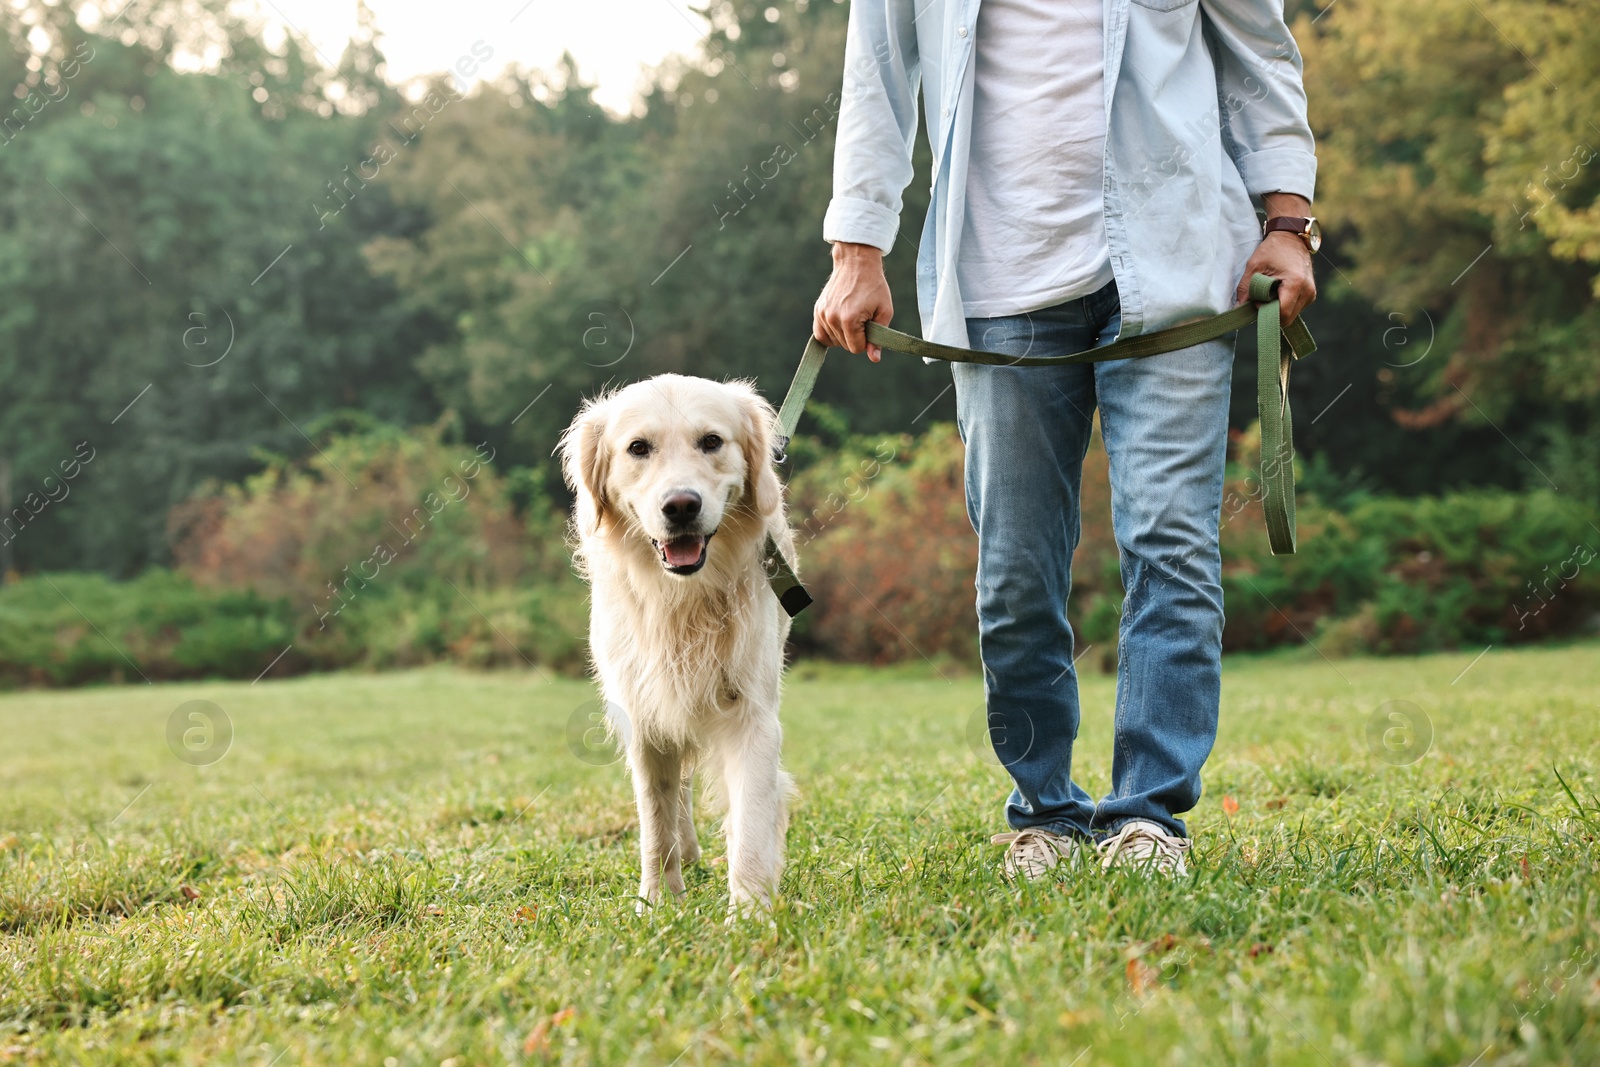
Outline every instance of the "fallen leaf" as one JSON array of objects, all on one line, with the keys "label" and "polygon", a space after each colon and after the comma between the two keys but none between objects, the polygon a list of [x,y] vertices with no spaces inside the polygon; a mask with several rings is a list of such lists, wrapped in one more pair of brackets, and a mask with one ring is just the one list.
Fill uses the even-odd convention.
[{"label": "fallen leaf", "polygon": [[530,906],[525,905],[516,909],[514,916],[514,921],[523,922],[531,922],[537,918],[537,910]]},{"label": "fallen leaf", "polygon": [[1225,813],[1230,816],[1237,814],[1239,810],[1239,805],[1236,799],[1230,795],[1223,798],[1222,803],[1222,807]]},{"label": "fallen leaf", "polygon": [[522,1047],[523,1054],[530,1056],[547,1049],[549,1042],[550,1021],[547,1019],[542,1021],[531,1030],[524,1041]]},{"label": "fallen leaf", "polygon": [[1134,958],[1128,960],[1126,967],[1126,976],[1132,990],[1136,996],[1143,996],[1147,989],[1157,981],[1159,973],[1156,969],[1144,963],[1142,959]]},{"label": "fallen leaf", "polygon": [[430,906],[424,909],[425,914],[432,916],[442,916],[446,914],[445,910],[443,908],[436,906]]},{"label": "fallen leaf", "polygon": [[1275,945],[1262,942],[1252,945],[1248,952],[1250,958],[1255,958],[1261,955],[1270,954],[1274,952]]},{"label": "fallen leaf", "polygon": [[548,1050],[551,1030],[575,1018],[576,1010],[569,1005],[536,1025],[525,1038],[522,1048],[524,1055],[530,1055]]},{"label": "fallen leaf", "polygon": [[1265,807],[1270,810],[1279,810],[1288,805],[1288,798],[1284,797],[1279,797],[1266,802]]},{"label": "fallen leaf", "polygon": [[0,852],[4,852],[9,851],[19,846],[20,840],[16,834],[9,834],[0,838]]},{"label": "fallen leaf", "polygon": [[199,899],[201,895],[200,892],[190,885],[185,884],[179,886],[179,892],[186,900],[193,901]]}]

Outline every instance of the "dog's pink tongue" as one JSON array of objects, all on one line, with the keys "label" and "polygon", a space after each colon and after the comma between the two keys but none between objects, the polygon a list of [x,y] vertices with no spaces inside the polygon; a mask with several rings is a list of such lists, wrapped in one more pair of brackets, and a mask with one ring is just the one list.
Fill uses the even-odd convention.
[{"label": "dog's pink tongue", "polygon": [[700,560],[705,544],[705,538],[701,536],[685,536],[668,541],[663,548],[667,564],[674,567],[691,566]]}]

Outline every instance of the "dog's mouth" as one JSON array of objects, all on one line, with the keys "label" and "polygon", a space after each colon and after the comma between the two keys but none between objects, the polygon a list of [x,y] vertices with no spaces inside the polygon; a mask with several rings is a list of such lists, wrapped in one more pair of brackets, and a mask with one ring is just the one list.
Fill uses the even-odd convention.
[{"label": "dog's mouth", "polygon": [[692,575],[703,567],[707,559],[709,542],[712,534],[679,536],[663,542],[651,539],[660,556],[663,565],[669,572],[682,576]]}]

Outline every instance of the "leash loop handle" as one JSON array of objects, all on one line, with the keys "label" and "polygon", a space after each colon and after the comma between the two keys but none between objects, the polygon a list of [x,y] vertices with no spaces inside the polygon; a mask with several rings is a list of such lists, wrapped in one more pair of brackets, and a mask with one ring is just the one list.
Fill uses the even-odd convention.
[{"label": "leash loop handle", "polygon": [[[1261,438],[1259,476],[1269,542],[1273,555],[1295,554],[1297,545],[1292,414],[1287,392],[1291,359],[1298,354],[1292,338],[1287,337],[1281,322],[1281,304],[1278,296],[1279,280],[1255,273],[1249,287],[1250,300],[1256,304],[1258,414]],[[1304,332],[1304,326],[1298,321],[1294,325]]]}]

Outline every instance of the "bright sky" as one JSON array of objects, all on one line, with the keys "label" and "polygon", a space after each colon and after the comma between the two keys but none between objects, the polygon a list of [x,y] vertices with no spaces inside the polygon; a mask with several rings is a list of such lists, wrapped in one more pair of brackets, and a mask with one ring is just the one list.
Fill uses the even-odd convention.
[{"label": "bright sky", "polygon": [[[489,48],[493,54],[470,81],[495,74],[513,61],[527,67],[552,68],[565,48],[573,54],[586,81],[598,82],[597,99],[608,108],[623,113],[632,107],[643,69],[674,53],[695,54],[706,23],[688,9],[691,0],[454,0],[443,4],[426,0],[367,0],[382,34],[380,45],[387,56],[389,80],[403,82],[417,75],[450,69],[480,41],[479,52]],[[304,33],[333,61],[356,26],[356,0],[260,0],[262,12],[271,20],[289,23]]]}]

